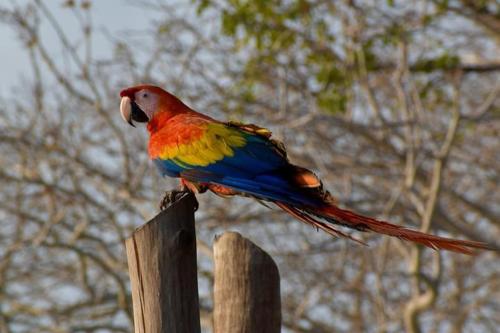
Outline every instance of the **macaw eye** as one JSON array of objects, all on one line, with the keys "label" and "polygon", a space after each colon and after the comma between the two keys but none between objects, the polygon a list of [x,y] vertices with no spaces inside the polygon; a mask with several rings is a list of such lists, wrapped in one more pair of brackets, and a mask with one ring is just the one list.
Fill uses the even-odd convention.
[{"label": "macaw eye", "polygon": [[145,98],[149,97],[148,96],[148,94],[147,93],[143,93],[142,97]]}]

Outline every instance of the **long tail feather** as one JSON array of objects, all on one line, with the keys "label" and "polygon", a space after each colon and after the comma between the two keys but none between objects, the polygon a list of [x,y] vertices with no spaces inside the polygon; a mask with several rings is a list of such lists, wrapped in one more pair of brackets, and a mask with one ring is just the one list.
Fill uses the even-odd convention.
[{"label": "long tail feather", "polygon": [[309,215],[292,206],[283,203],[275,202],[276,205],[300,221],[304,223],[320,229],[333,236],[347,238],[366,246],[367,244],[360,240],[353,237],[334,228],[329,224],[315,219]]},{"label": "long tail feather", "polygon": [[471,249],[490,249],[489,245],[482,242],[459,240],[437,236],[410,229],[383,221],[357,214],[351,211],[342,209],[334,205],[330,205],[310,212],[329,220],[328,221],[346,226],[355,229],[363,231],[370,231],[395,237],[408,241],[418,243],[437,250],[442,249],[471,255],[476,253]]}]

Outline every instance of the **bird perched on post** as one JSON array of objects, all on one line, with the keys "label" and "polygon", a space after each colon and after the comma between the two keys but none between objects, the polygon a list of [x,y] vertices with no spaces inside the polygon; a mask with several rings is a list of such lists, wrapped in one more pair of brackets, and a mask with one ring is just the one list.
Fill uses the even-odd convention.
[{"label": "bird perched on post", "polygon": [[[199,193],[209,190],[220,196],[242,195],[273,203],[302,222],[323,230],[331,235],[349,238],[358,241],[334,226],[338,225],[362,231],[371,231],[418,243],[434,249],[443,249],[472,255],[474,249],[487,249],[487,245],[480,242],[451,239],[428,234],[358,214],[348,210],[339,208],[331,194],[325,190],[321,181],[313,172],[289,162],[284,145],[271,138],[271,131],[252,124],[219,121],[191,109],[173,95],[158,87],[150,85],[139,85],[122,90],[120,109],[122,117],[132,126],[137,122],[146,123],[150,135],[148,151],[150,157],[163,175],[180,179],[184,191]],[[173,197],[167,196],[162,206]]]}]

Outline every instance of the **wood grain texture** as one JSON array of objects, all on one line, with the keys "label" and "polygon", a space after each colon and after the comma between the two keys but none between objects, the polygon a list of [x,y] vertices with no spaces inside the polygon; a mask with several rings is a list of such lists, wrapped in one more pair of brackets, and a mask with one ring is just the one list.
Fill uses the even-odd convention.
[{"label": "wood grain texture", "polygon": [[214,333],[273,333],[280,332],[281,324],[280,281],[278,269],[272,258],[264,251],[247,239],[234,232],[227,232],[215,240],[214,249],[215,278],[214,285]]},{"label": "wood grain texture", "polygon": [[199,305],[197,277],[196,246],[196,239],[194,223],[194,200],[192,195],[186,195],[177,201],[146,224],[135,231],[131,237],[126,240],[127,257],[131,282],[135,333],[195,333],[200,332]]}]

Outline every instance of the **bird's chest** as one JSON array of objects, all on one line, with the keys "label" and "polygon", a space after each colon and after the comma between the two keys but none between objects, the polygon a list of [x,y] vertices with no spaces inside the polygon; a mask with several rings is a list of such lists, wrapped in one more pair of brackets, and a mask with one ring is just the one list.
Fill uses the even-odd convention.
[{"label": "bird's chest", "polygon": [[183,154],[190,152],[189,148],[196,144],[204,134],[203,129],[197,126],[192,124],[184,119],[173,119],[161,127],[150,132],[150,138],[148,146],[148,150],[149,156],[153,161],[162,175],[172,177],[180,177],[180,172],[185,169],[185,163],[181,163]]},{"label": "bird's chest", "polygon": [[148,152],[151,159],[160,158],[164,159],[173,157],[178,154],[179,148],[191,145],[200,139],[204,135],[204,130],[195,126],[190,126],[177,122],[173,122],[156,131],[151,133],[148,148]]}]

